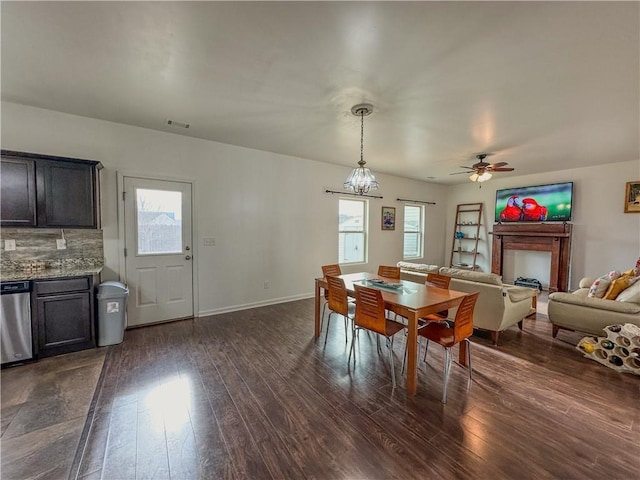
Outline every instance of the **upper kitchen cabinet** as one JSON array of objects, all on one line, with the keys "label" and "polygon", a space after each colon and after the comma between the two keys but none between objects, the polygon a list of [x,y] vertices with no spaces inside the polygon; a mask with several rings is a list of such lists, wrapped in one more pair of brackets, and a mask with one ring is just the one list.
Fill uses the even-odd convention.
[{"label": "upper kitchen cabinet", "polygon": [[98,173],[102,166],[100,162],[2,150],[1,215],[1,226],[27,226],[65,228],[98,228],[100,220],[99,203],[99,182]]},{"label": "upper kitchen cabinet", "polygon": [[10,157],[3,154],[0,169],[0,217],[2,221],[2,226],[8,226],[17,227],[21,226],[32,227],[36,226],[36,197],[35,174],[35,161],[28,158]]}]

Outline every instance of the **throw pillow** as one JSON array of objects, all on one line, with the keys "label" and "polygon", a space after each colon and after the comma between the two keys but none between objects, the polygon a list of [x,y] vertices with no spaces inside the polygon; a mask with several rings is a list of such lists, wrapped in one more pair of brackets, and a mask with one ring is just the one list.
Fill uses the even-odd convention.
[{"label": "throw pillow", "polygon": [[607,290],[603,298],[609,300],[614,300],[622,291],[626,289],[637,281],[640,277],[632,277],[626,274],[613,281]]},{"label": "throw pillow", "polygon": [[611,284],[611,280],[608,279],[608,277],[601,277],[596,279],[593,283],[589,289],[587,296],[591,298],[602,298],[605,294]]},{"label": "throw pillow", "polygon": [[636,281],[635,283],[624,290],[617,296],[615,300],[618,301],[625,302],[636,303],[640,304],[640,281]]},{"label": "throw pillow", "polygon": [[605,277],[606,277],[611,281],[613,281],[617,279],[623,275],[627,273],[628,272],[622,273],[620,273],[620,272],[616,270],[617,271],[612,271],[608,273]]},{"label": "throw pillow", "polygon": [[640,276],[640,257],[639,257],[635,265],[634,271],[634,275],[632,275],[636,277]]},{"label": "throw pillow", "polygon": [[594,281],[589,289],[587,296],[591,298],[602,298],[604,297],[612,282],[620,277],[621,273],[618,271],[612,271],[607,274],[603,275]]},{"label": "throw pillow", "polygon": [[595,280],[590,287],[587,296],[591,298],[603,298],[611,284],[612,281],[615,280],[621,276],[620,271],[612,271],[607,274],[603,275]]}]

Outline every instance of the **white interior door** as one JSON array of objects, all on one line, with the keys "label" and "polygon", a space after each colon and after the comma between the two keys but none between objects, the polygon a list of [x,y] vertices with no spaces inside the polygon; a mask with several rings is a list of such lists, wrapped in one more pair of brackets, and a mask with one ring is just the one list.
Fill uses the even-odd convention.
[{"label": "white interior door", "polygon": [[192,217],[191,183],[147,179],[132,177],[124,177],[125,263],[127,284],[130,291],[128,306],[128,327],[193,316]]}]

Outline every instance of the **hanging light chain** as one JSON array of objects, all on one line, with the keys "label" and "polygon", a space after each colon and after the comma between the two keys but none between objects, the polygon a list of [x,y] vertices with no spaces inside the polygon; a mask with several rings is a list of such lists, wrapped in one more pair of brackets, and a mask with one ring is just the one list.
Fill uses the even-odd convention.
[{"label": "hanging light chain", "polygon": [[361,119],[361,162],[364,162],[363,157],[363,147],[364,127],[364,109],[360,109]]}]

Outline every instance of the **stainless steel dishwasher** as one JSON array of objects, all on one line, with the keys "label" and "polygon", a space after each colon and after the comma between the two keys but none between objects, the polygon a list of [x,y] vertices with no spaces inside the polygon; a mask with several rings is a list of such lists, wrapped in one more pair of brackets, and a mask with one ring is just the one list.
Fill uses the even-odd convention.
[{"label": "stainless steel dishwasher", "polygon": [[31,286],[30,281],[18,281],[14,282],[4,282],[0,284],[0,355],[2,364],[27,360],[33,358],[30,296]]}]

